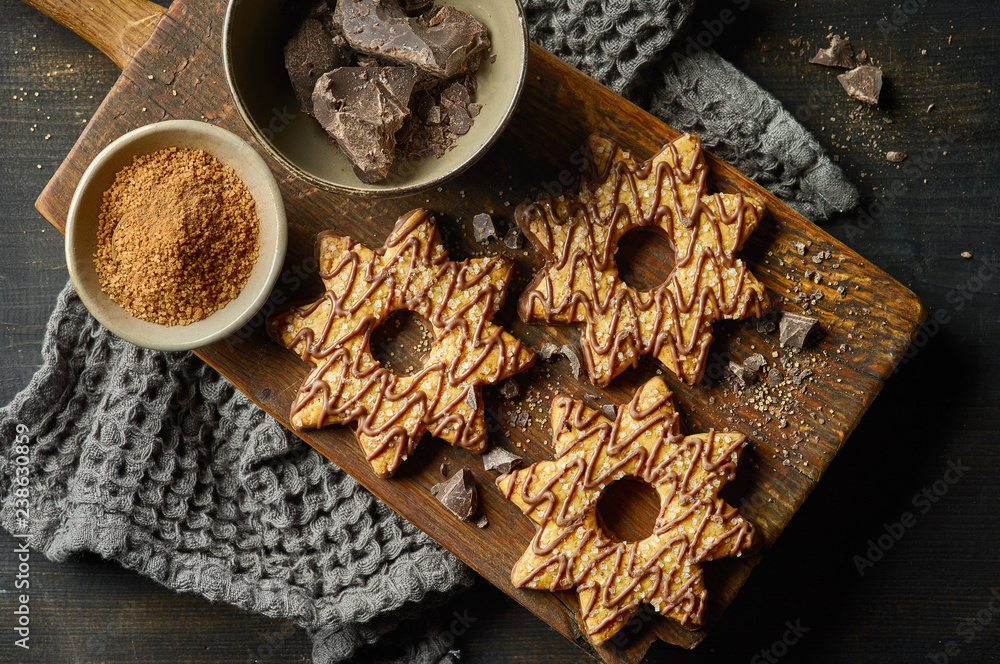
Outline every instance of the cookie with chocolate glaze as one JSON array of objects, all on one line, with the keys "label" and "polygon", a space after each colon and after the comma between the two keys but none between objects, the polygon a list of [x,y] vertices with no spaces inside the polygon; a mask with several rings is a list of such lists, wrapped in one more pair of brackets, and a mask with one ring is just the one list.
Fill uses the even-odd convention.
[{"label": "cookie with chocolate glaze", "polygon": [[[644,163],[607,139],[594,135],[588,139],[590,171],[569,194],[518,206],[515,215],[516,223],[547,262],[519,299],[519,314],[525,322],[556,324],[584,323],[581,344],[591,383],[603,387],[626,368],[637,365],[640,355],[651,354],[687,383],[694,384],[702,377],[713,335],[712,322],[760,315],[770,303],[764,287],[736,255],[760,222],[765,206],[758,200],[738,194],[707,194],[708,170],[699,137],[685,133]],[[648,226],[665,234],[674,252],[674,267],[668,279],[654,289],[642,291],[629,286],[620,278],[614,257],[619,240],[631,229]]]},{"label": "cookie with chocolate glaze", "polygon": [[[382,248],[372,250],[330,230],[317,237],[317,262],[327,291],[312,304],[292,308],[268,320],[268,332],[276,341],[297,353],[313,367],[292,404],[290,422],[298,429],[317,428],[335,423],[357,422],[356,434],[368,461],[379,476],[390,476],[415,448],[425,430],[456,445],[480,454],[486,449],[487,441],[481,385],[497,383],[534,365],[535,354],[491,319],[503,303],[513,264],[504,256],[473,259],[458,263],[449,260],[430,212],[416,209],[401,217]],[[394,310],[407,309],[423,316],[431,325],[432,342],[419,370],[403,377],[381,366],[369,350],[369,336]]]},{"label": "cookie with chocolate glaze", "polygon": [[[497,484],[507,499],[513,501],[536,525],[535,537],[510,574],[514,586],[553,591],[576,587],[580,600],[580,624],[589,639],[599,645],[618,633],[643,603],[683,625],[699,626],[708,598],[700,563],[728,556],[739,556],[753,545],[754,526],[717,495],[721,487],[734,477],[737,461],[748,440],[742,433],[712,432],[682,436],[670,389],[658,376],[641,387],[628,405],[619,408],[613,421],[580,401],[563,396],[555,398],[550,409],[556,461],[543,461],[498,477]],[[596,507],[605,489],[615,481],[628,477],[651,484],[660,498],[660,509],[652,534],[640,541],[621,541],[604,530]]]}]

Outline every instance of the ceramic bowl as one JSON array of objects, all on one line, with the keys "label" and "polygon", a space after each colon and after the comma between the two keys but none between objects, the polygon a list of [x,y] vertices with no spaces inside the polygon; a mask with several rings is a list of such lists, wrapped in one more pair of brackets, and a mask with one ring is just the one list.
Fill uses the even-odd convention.
[{"label": "ceramic bowl", "polygon": [[[177,351],[199,348],[220,340],[238,330],[259,310],[268,297],[282,267],[287,246],[287,227],[284,205],[276,182],[267,164],[255,150],[241,138],[227,131],[206,123],[184,120],[171,120],[143,127],[127,133],[103,149],[84,173],[72,200],[67,221],[65,243],[67,264],[72,282],[81,299],[95,318],[117,336],[137,345],[158,350]],[[201,149],[216,157],[220,162],[233,168],[254,198],[260,223],[258,258],[245,286],[238,296],[216,312],[193,324],[167,326],[142,320],[131,315],[102,291],[94,262],[97,240],[98,220],[104,193],[113,184],[116,174],[137,156],[151,154],[168,147]]]},{"label": "ceramic bowl", "polygon": [[453,147],[441,158],[429,157],[393,165],[385,181],[367,185],[357,177],[348,161],[315,119],[300,110],[284,66],[283,48],[293,29],[281,8],[284,2],[308,0],[230,0],[224,23],[223,48],[226,76],[237,109],[255,138],[285,169],[313,186],[334,192],[363,197],[395,197],[413,194],[439,185],[465,171],[487,152],[509,122],[523,87],[527,69],[529,44],[525,18],[519,0],[438,0],[437,5],[448,4],[472,15],[487,28],[496,60],[491,63],[487,57],[478,73],[478,88],[474,100],[484,106],[468,134],[458,137]]}]

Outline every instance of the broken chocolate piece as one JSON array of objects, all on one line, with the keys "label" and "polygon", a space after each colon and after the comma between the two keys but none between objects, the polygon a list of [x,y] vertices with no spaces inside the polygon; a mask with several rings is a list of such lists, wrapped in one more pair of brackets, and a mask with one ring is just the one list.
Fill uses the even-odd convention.
[{"label": "broken chocolate piece", "polygon": [[775,369],[771,369],[767,375],[767,381],[769,385],[773,387],[777,387],[781,383],[783,379],[782,375],[779,370]]},{"label": "broken chocolate piece", "polygon": [[878,103],[882,85],[882,73],[880,68],[868,65],[862,65],[846,73],[839,75],[838,79],[848,94],[852,97],[873,105]]},{"label": "broken chocolate piece", "polygon": [[456,106],[449,109],[449,130],[457,135],[466,135],[473,125],[472,120],[465,108],[460,106]]},{"label": "broken chocolate piece", "polygon": [[482,515],[478,521],[477,520],[476,526],[481,529],[488,526],[488,519],[486,515]]},{"label": "broken chocolate piece", "polygon": [[473,216],[473,227],[475,240],[480,243],[484,243],[491,239],[497,239],[496,229],[491,216],[485,213],[481,213]]},{"label": "broken chocolate piece", "polygon": [[385,179],[392,164],[396,146],[395,135],[409,114],[408,105],[415,75],[412,69],[405,67],[342,67],[323,75],[317,80],[313,95],[314,115],[352,164],[358,177],[367,184]]},{"label": "broken chocolate piece", "polygon": [[756,373],[743,364],[738,363],[734,361],[730,361],[728,367],[729,371],[745,386],[752,385],[756,378]]},{"label": "broken chocolate piece", "polygon": [[458,518],[468,521],[474,515],[477,505],[477,493],[475,483],[472,475],[467,469],[462,468],[448,479],[432,487],[431,491],[442,504]]},{"label": "broken chocolate piece", "polygon": [[793,248],[799,256],[804,256],[806,253],[806,247],[805,243],[798,241],[794,241],[790,243]]},{"label": "broken chocolate piece", "polygon": [[617,420],[617,411],[615,407],[609,404],[600,405],[600,409],[605,416],[609,419],[613,420]]},{"label": "broken chocolate piece", "polygon": [[801,315],[788,312],[783,312],[779,325],[779,342],[783,345],[787,345],[800,350],[805,346],[808,338],[818,323],[816,319]]},{"label": "broken chocolate piece", "polygon": [[517,397],[519,393],[519,388],[517,383],[512,379],[508,379],[501,384],[499,391],[502,396],[507,399],[511,399]]},{"label": "broken chocolate piece", "polygon": [[530,414],[526,411],[522,411],[518,413],[515,419],[515,423],[518,428],[523,429],[529,425],[531,420]]},{"label": "broken chocolate piece", "polygon": [[395,0],[339,0],[334,15],[351,47],[358,51],[398,63],[412,66],[441,78],[450,78],[465,72],[475,72],[491,44],[484,26],[473,17],[450,6],[444,6],[417,18],[408,17]]},{"label": "broken chocolate piece", "polygon": [[511,249],[519,249],[523,246],[524,238],[517,226],[511,226],[508,230],[504,238],[504,244]]},{"label": "broken chocolate piece", "polygon": [[474,389],[470,389],[466,394],[465,401],[466,406],[472,411],[475,412],[478,410],[478,405],[476,397],[476,392]]},{"label": "broken chocolate piece", "polygon": [[888,162],[895,163],[899,163],[905,160],[908,156],[905,152],[897,151],[888,151],[886,154],[886,158]]},{"label": "broken chocolate piece", "polygon": [[775,322],[770,317],[762,317],[755,320],[755,326],[758,333],[763,334],[769,334],[775,330],[776,326]]},{"label": "broken chocolate piece", "polygon": [[814,57],[809,62],[815,64],[832,67],[839,67],[847,69],[853,69],[857,64],[854,57],[853,49],[850,43],[844,40],[838,35],[834,35],[831,39],[829,48],[825,49],[820,49]]},{"label": "broken chocolate piece", "polygon": [[494,445],[482,455],[481,459],[485,469],[488,471],[504,474],[508,473],[521,464],[523,460],[522,458],[501,447]]},{"label": "broken chocolate piece", "polygon": [[757,352],[756,354],[752,355],[744,361],[743,366],[750,371],[755,373],[765,366],[767,366],[767,362],[763,355]]},{"label": "broken chocolate piece", "polygon": [[301,22],[284,48],[284,62],[296,97],[303,111],[312,115],[313,109],[312,96],[316,82],[323,74],[348,64],[347,60],[331,34],[320,21],[313,18],[307,18]]},{"label": "broken chocolate piece", "polygon": [[537,358],[547,361],[551,359],[553,355],[560,353],[560,346],[552,343],[545,343],[537,353]]},{"label": "broken chocolate piece", "polygon": [[574,347],[570,345],[563,345],[560,349],[560,353],[569,360],[574,377],[574,378],[579,379],[581,370],[581,360],[579,355]]}]

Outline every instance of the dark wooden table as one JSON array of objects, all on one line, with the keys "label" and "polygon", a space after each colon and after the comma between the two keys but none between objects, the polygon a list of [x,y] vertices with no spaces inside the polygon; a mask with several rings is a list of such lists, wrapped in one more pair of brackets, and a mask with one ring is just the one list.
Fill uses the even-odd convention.
[{"label": "dark wooden table", "polygon": [[[993,56],[1000,44],[1000,9],[993,0],[860,3],[855,0],[754,0],[714,46],[797,113],[858,184],[867,214],[842,214],[826,228],[917,292],[939,324],[928,328],[816,490],[703,645],[692,653],[655,645],[647,661],[706,662],[977,662],[1000,661],[1000,452],[1000,353],[995,346],[1000,324],[1000,182],[1000,75]],[[113,64],[82,40],[16,0],[0,0],[0,116],[3,126],[0,244],[0,402],[7,403],[37,369],[45,321],[67,277],[61,236],[33,209],[33,202],[119,73]],[[31,651],[13,648],[15,539],[0,532],[0,661],[63,662],[187,661],[192,662],[307,661],[311,644],[295,626],[170,591],[92,555],[59,564],[31,555]],[[475,620],[456,641],[465,662],[584,662],[584,654],[489,584],[481,583],[446,607]],[[830,31],[848,35],[882,65],[887,81],[881,106],[873,112],[846,98],[832,72],[805,62]],[[744,0],[703,2],[693,23],[707,28],[725,7],[744,7]],[[901,169],[884,158],[890,149],[911,155]],[[788,41],[799,37],[812,48],[804,55]]]}]

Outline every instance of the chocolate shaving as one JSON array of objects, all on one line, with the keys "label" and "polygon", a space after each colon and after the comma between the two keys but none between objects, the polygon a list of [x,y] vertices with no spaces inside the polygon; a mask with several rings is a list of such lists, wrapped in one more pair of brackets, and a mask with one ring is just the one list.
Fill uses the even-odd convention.
[{"label": "chocolate shaving", "polygon": [[563,345],[560,349],[560,353],[569,360],[574,377],[579,380],[581,371],[581,360],[579,355],[574,347],[569,345]]},{"label": "chocolate shaving", "polygon": [[501,447],[494,445],[481,456],[482,463],[487,471],[496,472],[503,474],[509,473],[523,462],[522,458]]},{"label": "chocolate shaving", "polygon": [[787,345],[800,350],[804,347],[810,335],[819,322],[816,319],[801,315],[788,312],[783,312],[779,325],[779,342],[783,345]]},{"label": "chocolate shaving", "polygon": [[475,483],[472,475],[467,469],[463,468],[449,478],[431,488],[431,493],[450,511],[460,519],[467,521],[474,515],[477,505],[477,493]]},{"label": "chocolate shaving", "polygon": [[545,343],[537,353],[537,358],[547,361],[551,359],[553,355],[560,353],[560,346],[553,343]]},{"label": "chocolate shaving", "polygon": [[820,49],[814,57],[809,62],[815,64],[832,67],[839,67],[847,69],[853,69],[857,64],[855,60],[852,46],[848,41],[844,40],[838,35],[834,35],[831,39],[829,48],[825,49]]},{"label": "chocolate shaving", "polygon": [[846,73],[839,75],[838,79],[849,95],[866,103],[874,105],[878,103],[882,85],[882,73],[880,68],[868,65],[862,65]]}]

